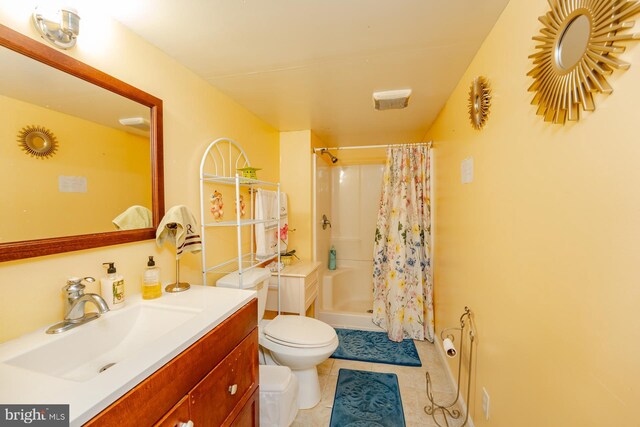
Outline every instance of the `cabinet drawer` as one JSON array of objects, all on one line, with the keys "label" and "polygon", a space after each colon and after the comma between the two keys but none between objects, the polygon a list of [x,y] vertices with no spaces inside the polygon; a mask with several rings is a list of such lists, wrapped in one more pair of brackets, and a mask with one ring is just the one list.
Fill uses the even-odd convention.
[{"label": "cabinet drawer", "polygon": [[[191,418],[195,426],[220,426],[239,403],[246,394],[252,394],[257,387],[258,361],[258,332],[257,328],[245,339],[189,393]],[[230,387],[236,387],[232,392]]]},{"label": "cabinet drawer", "polygon": [[188,396],[185,396],[178,404],[157,423],[153,427],[176,427],[182,423],[186,423],[190,420],[189,415],[189,403]]}]

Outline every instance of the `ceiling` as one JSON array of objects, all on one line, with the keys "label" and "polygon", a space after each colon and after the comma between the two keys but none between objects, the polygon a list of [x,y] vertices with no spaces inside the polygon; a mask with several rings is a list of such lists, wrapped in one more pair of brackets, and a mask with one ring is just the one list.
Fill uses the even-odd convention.
[{"label": "ceiling", "polygon": [[[149,108],[136,102],[23,55],[4,48],[0,50],[0,64],[2,64],[2,77],[0,81],[0,96],[4,96],[106,126],[149,138],[149,132],[136,129],[130,126],[124,126],[119,123],[119,119],[128,118],[139,118],[150,120],[150,112]],[[23,126],[34,125],[27,121]]]},{"label": "ceiling", "polygon": [[[418,142],[422,139],[509,0],[386,0],[191,0],[179,2],[172,0],[113,0],[107,3],[113,17],[187,67],[280,131],[311,129],[329,146]],[[373,109],[372,92],[405,88],[413,89],[408,109],[381,112]]]}]

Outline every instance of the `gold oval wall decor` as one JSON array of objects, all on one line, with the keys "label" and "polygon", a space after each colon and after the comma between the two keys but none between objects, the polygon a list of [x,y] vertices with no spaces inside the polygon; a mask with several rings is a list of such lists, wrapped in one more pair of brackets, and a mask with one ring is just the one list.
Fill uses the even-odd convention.
[{"label": "gold oval wall decor", "polygon": [[479,76],[474,79],[470,87],[468,103],[469,118],[473,127],[478,130],[482,129],[486,123],[490,111],[491,101],[491,93],[488,81],[485,77]]},{"label": "gold oval wall decor", "polygon": [[640,38],[638,34],[624,32],[634,26],[634,21],[627,20],[640,11],[640,1],[614,0],[548,0],[551,9],[545,15],[538,18],[543,25],[539,35],[532,39],[541,43],[534,48],[538,51],[528,57],[533,60],[534,67],[527,75],[535,80],[528,90],[535,93],[532,104],[538,106],[536,114],[543,116],[545,121],[564,125],[567,120],[576,121],[580,120],[580,111],[595,111],[594,93],[610,94],[613,90],[605,76],[611,74],[613,70],[627,70],[631,65],[617,58],[618,54],[624,52],[625,48],[620,42],[636,40]]},{"label": "gold oval wall decor", "polygon": [[26,126],[19,131],[17,140],[20,147],[28,154],[37,158],[47,158],[53,156],[56,152],[58,143],[56,138],[52,131],[41,126]]}]

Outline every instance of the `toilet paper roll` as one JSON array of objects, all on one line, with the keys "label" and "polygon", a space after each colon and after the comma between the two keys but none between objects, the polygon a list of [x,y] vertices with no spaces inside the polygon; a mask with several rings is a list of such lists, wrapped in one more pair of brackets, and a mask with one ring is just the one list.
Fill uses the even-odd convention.
[{"label": "toilet paper roll", "polygon": [[444,350],[447,356],[451,358],[455,357],[457,353],[457,351],[453,344],[452,340],[448,338],[447,338],[443,340],[443,344]]}]

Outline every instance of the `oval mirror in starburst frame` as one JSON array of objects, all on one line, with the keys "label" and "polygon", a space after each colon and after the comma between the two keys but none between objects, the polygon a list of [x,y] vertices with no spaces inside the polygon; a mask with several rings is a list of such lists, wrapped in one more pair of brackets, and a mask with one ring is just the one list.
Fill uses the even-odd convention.
[{"label": "oval mirror in starburst frame", "polygon": [[470,87],[468,103],[468,109],[470,121],[473,128],[480,131],[486,123],[490,111],[491,103],[491,93],[488,81],[485,77],[479,76],[474,79]]},{"label": "oval mirror in starburst frame", "polygon": [[532,104],[538,106],[536,114],[543,116],[545,121],[560,124],[580,120],[580,111],[595,111],[594,93],[610,94],[613,90],[606,78],[614,70],[624,70],[629,68],[630,64],[616,57],[626,49],[621,43],[639,39],[640,35],[626,32],[634,26],[634,22],[629,19],[640,12],[640,2],[623,0],[548,0],[551,9],[538,19],[544,26],[533,40],[541,43],[536,46],[537,52],[529,56],[533,61],[534,67],[528,74],[536,81],[529,87],[529,92],[535,92]]},{"label": "oval mirror in starburst frame", "polygon": [[57,140],[53,132],[48,129],[41,126],[26,126],[19,131],[17,138],[17,140],[21,149],[31,156],[42,159],[50,157],[54,155],[57,149]]}]

